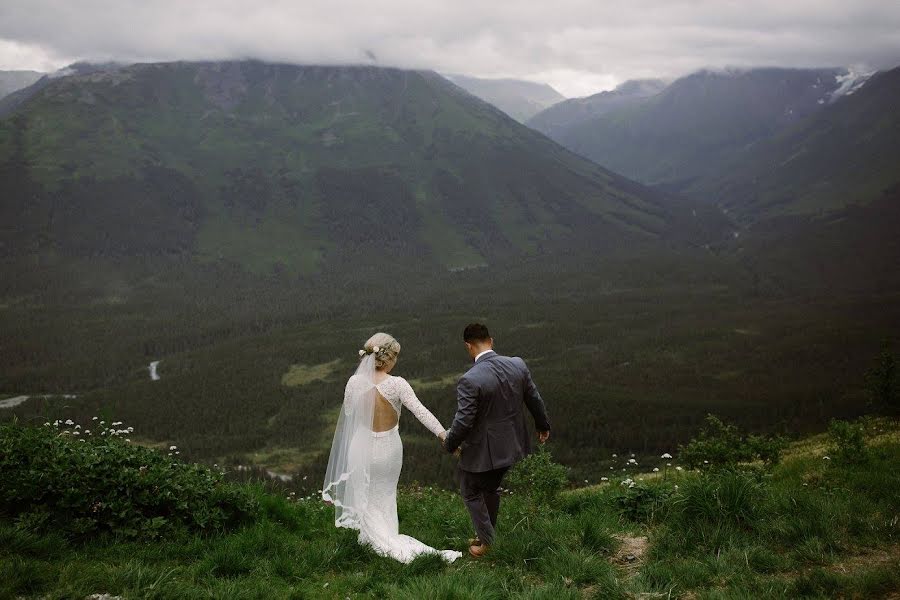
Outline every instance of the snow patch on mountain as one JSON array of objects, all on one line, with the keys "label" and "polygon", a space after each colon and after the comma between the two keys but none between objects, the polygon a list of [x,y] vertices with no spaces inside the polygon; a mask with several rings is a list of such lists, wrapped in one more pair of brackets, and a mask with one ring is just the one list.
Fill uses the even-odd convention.
[{"label": "snow patch on mountain", "polygon": [[838,87],[829,96],[828,101],[833,102],[844,96],[851,95],[863,86],[876,71],[869,71],[853,67],[849,67],[844,75],[836,75],[836,80]]}]

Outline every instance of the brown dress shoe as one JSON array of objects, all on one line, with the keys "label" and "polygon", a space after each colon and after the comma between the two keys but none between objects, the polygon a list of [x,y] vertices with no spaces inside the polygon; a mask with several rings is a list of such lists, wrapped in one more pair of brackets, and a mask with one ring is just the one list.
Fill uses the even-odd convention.
[{"label": "brown dress shoe", "polygon": [[473,545],[469,547],[469,554],[474,558],[482,558],[487,554],[490,549],[489,545],[483,543],[479,545]]}]

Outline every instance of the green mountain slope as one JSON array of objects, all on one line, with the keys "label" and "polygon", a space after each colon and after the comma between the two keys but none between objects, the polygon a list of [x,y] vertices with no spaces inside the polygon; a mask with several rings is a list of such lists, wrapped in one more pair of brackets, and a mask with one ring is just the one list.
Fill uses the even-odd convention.
[{"label": "green mountain slope", "polygon": [[5,255],[71,257],[176,256],[200,263],[231,262],[253,272],[315,273],[358,266],[377,248],[380,256],[404,264],[456,270],[561,249],[611,247],[626,239],[655,237],[666,229],[668,216],[651,191],[584,161],[433,73],[362,67],[309,67],[248,62],[142,64],[63,76],[31,90],[0,122],[0,169],[5,199],[0,207]]},{"label": "green mountain slope", "polygon": [[843,97],[808,118],[741,153],[720,172],[694,184],[687,191],[697,197],[712,200],[746,221],[781,215],[818,215],[877,200],[900,183],[900,113],[896,110],[900,102],[900,67],[889,71],[876,74],[854,93]]},{"label": "green mountain slope", "polygon": [[568,148],[606,167],[647,184],[665,184],[676,189],[715,172],[725,162],[748,146],[818,110],[838,87],[837,70],[795,70],[771,68],[724,72],[701,71],[675,81],[660,94],[627,105],[565,130],[554,138]]},{"label": "green mountain slope", "polygon": [[614,90],[601,92],[584,98],[574,98],[557,103],[536,114],[527,121],[528,125],[553,139],[562,140],[573,134],[571,130],[608,112],[628,106],[635,102],[658,94],[665,89],[666,83],[661,80],[650,79],[646,80],[629,80],[616,87]]}]

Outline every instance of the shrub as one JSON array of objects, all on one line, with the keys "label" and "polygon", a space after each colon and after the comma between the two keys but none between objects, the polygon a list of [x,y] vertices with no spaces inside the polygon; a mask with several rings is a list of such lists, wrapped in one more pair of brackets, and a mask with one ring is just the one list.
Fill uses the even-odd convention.
[{"label": "shrub", "polygon": [[828,451],[833,459],[846,464],[859,464],[868,460],[869,456],[864,437],[863,424],[839,420],[831,420],[829,427],[829,436],[831,444]]},{"label": "shrub", "polygon": [[758,460],[770,467],[780,462],[782,452],[787,443],[781,436],[761,436],[751,435],[745,438],[736,426],[724,422],[717,417],[711,414],[706,417],[706,423],[697,437],[693,439],[685,446],[680,447],[680,458],[691,468],[701,467],[717,469],[732,468],[741,463],[748,463]]},{"label": "shrub", "polygon": [[626,478],[613,494],[614,502],[620,514],[633,521],[645,523],[651,523],[661,516],[675,490],[670,485],[654,484],[649,485],[642,482],[637,482]]},{"label": "shrub", "polygon": [[132,430],[105,428],[92,434],[69,421],[57,422],[39,427],[22,426],[16,423],[0,425],[0,513],[14,517],[21,527],[42,532],[52,531],[71,538],[79,538],[106,531],[127,537],[157,537],[171,530],[208,531],[219,530],[256,516],[258,509],[257,501],[248,488],[224,482],[222,473],[194,464],[187,464],[156,450],[129,443],[121,435]]},{"label": "shrub", "polygon": [[532,499],[539,503],[551,503],[567,483],[567,468],[553,461],[551,454],[545,445],[540,445],[537,451],[533,453],[520,462],[511,470],[507,480],[511,486],[523,495]]},{"label": "shrub", "polygon": [[897,377],[896,361],[889,342],[886,340],[883,344],[882,350],[876,359],[874,364],[865,374],[866,386],[873,400],[878,407],[895,413],[900,411],[900,402],[898,402]]}]

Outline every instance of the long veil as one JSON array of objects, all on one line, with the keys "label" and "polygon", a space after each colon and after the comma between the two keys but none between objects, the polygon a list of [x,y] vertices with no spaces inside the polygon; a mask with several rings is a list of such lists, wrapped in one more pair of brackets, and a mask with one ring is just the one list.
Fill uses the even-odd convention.
[{"label": "long veil", "polygon": [[375,382],[375,355],[371,353],[363,356],[355,373],[349,380],[345,389],[343,405],[338,419],[322,491],[323,500],[335,506],[335,526],[360,529],[360,518],[365,512],[368,504],[372,454],[374,409],[376,397]]}]

